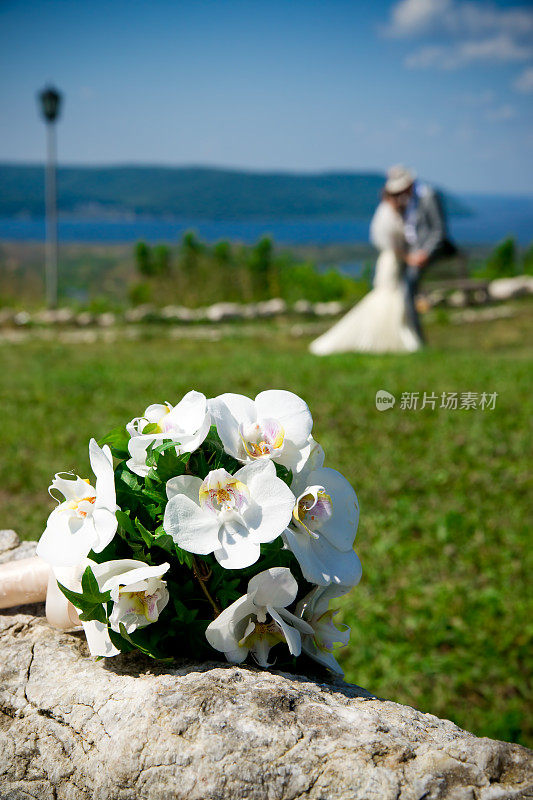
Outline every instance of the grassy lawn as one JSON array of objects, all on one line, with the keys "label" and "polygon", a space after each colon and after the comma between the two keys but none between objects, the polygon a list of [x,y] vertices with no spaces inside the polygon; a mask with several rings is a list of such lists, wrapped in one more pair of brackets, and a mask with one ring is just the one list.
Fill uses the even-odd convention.
[{"label": "grassy lawn", "polygon": [[[25,538],[38,538],[53,504],[45,491],[54,472],[70,469],[87,474],[87,440],[137,415],[151,402],[177,399],[192,386],[211,396],[228,390],[253,395],[264,388],[287,387],[307,399],[315,420],[315,436],[325,447],[328,463],[349,477],[360,497],[361,521],[356,545],[365,569],[361,583],[343,605],[344,620],[352,626],[352,645],[340,656],[348,679],[384,696],[451,719],[478,734],[533,744],[530,671],[533,613],[528,594],[527,501],[528,421],[531,417],[530,355],[526,343],[533,336],[528,303],[521,303],[512,319],[466,325],[430,324],[431,348],[412,356],[343,355],[320,359],[307,354],[308,339],[289,336],[287,327],[261,324],[252,336],[242,337],[237,328],[219,341],[173,341],[152,335],[144,341],[83,344],[39,342],[0,346],[1,393],[4,418],[0,492],[1,527],[13,527]],[[401,410],[399,400],[402,392],[498,392],[495,410]],[[377,389],[386,389],[398,397],[394,410],[377,412],[374,400]]]}]

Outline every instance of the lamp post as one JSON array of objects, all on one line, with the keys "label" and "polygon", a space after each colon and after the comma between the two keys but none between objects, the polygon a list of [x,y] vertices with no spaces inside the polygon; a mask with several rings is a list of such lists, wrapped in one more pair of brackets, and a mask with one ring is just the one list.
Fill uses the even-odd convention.
[{"label": "lamp post", "polygon": [[57,263],[58,257],[57,213],[56,170],[56,138],[55,123],[58,117],[62,98],[60,93],[54,87],[47,87],[38,94],[42,113],[46,124],[47,134],[46,190],[46,238],[45,261],[45,278],[47,305],[53,309],[57,304]]}]

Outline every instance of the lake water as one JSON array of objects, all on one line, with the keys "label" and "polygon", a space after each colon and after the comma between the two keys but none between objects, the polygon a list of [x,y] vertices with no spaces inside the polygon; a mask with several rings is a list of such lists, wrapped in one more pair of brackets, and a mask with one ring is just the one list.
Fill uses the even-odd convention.
[{"label": "lake water", "polygon": [[[186,230],[194,230],[201,239],[210,242],[225,239],[251,244],[264,234],[271,235],[278,244],[323,244],[368,242],[369,219],[337,221],[328,220],[235,222],[162,219],[123,219],[63,218],[59,224],[59,238],[64,242],[130,243],[142,239],[152,243],[161,242],[176,242]],[[474,213],[467,217],[450,217],[449,225],[452,238],[461,245],[491,245],[512,234],[522,246],[533,241],[533,198],[505,197],[484,197],[467,195],[460,197]],[[0,240],[43,241],[45,236],[45,220],[0,218]]]}]

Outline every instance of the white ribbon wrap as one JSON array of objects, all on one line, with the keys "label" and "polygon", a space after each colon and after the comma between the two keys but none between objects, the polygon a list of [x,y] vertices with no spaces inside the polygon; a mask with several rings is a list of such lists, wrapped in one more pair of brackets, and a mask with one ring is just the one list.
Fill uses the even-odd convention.
[{"label": "white ribbon wrap", "polygon": [[81,574],[78,568],[65,568],[54,572],[48,563],[37,556],[30,558],[11,561],[0,565],[0,609],[46,601],[46,615],[49,623],[55,628],[66,630],[81,626],[77,611],[62,593],[57,584],[57,580],[74,591],[80,591]]}]

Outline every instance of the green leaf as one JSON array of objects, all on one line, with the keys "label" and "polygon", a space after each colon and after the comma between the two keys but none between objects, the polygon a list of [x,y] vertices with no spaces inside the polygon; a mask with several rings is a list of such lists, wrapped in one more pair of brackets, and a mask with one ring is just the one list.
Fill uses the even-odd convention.
[{"label": "green leaf", "polygon": [[118,521],[120,526],[129,534],[135,536],[136,534],[136,530],[134,525],[128,514],[121,510],[117,510],[116,513],[116,517]]},{"label": "green leaf", "polygon": [[84,572],[81,580],[83,597],[88,601],[95,603],[102,603],[107,602],[110,598],[110,591],[102,593],[96,578],[90,566],[88,566]]},{"label": "green leaf", "polygon": [[157,423],[149,423],[143,428],[142,433],[143,435],[147,434],[156,433],[161,433],[161,429]]},{"label": "green leaf", "polygon": [[95,620],[100,622],[106,624],[108,620],[107,617],[106,612],[102,604],[95,604],[95,605],[83,612],[84,613],[79,614],[80,620],[85,621],[90,621]]},{"label": "green leaf", "polygon": [[83,574],[81,584],[84,597],[96,596],[97,598],[100,594],[100,588],[96,578],[90,566],[86,568]]},{"label": "green leaf", "polygon": [[191,569],[192,569],[194,561],[194,555],[191,553],[180,548],[174,543],[174,550],[175,554],[179,561],[180,565],[185,565]]},{"label": "green leaf", "polygon": [[163,498],[166,500],[166,494],[164,494],[162,490],[158,491],[155,491],[151,489],[144,489],[142,493],[144,497],[155,501],[160,504]]},{"label": "green leaf", "polygon": [[162,514],[163,508],[161,503],[152,503],[144,506],[144,509],[148,516],[154,521]]},{"label": "green leaf", "polygon": [[211,426],[210,430],[200,449],[193,454],[193,463],[191,467],[193,474],[197,474],[202,477],[210,470],[222,467],[226,469],[232,474],[243,465],[226,453],[215,426]]},{"label": "green leaf", "polygon": [[103,448],[103,444],[107,444],[121,453],[128,454],[128,444],[130,437],[125,427],[123,426],[118,426],[112,430],[98,442],[99,446]]},{"label": "green leaf", "polygon": [[[76,592],[65,587],[58,580],[58,587],[67,599],[78,609],[82,612],[81,618],[85,621],[93,619],[101,619],[103,613],[103,621],[107,620],[102,603],[110,601],[110,592],[102,593],[99,592],[98,595],[81,593]],[[85,576],[90,568],[89,566],[84,574]],[[101,608],[101,612],[97,609]]]},{"label": "green leaf", "polygon": [[80,609],[82,608],[91,606],[93,604],[87,604],[83,595],[83,594],[75,592],[69,589],[57,581],[59,588],[64,595],[75,607]]},{"label": "green leaf", "polygon": [[159,453],[157,458],[156,471],[157,475],[162,482],[166,483],[169,479],[184,474],[186,465],[183,460],[176,455],[175,450],[169,449],[163,453]]},{"label": "green leaf", "polygon": [[119,651],[124,652],[131,652],[135,647],[134,645],[130,645],[120,634],[108,627],[108,633],[110,637],[112,643]]},{"label": "green leaf", "polygon": [[210,441],[218,443],[222,446],[222,442],[218,433],[216,425],[211,425],[205,441]]},{"label": "green leaf", "polygon": [[290,487],[292,483],[293,479],[293,475],[292,470],[288,469],[284,466],[275,462],[274,462],[276,470],[277,477],[286,483]]},{"label": "green leaf", "polygon": [[119,481],[126,485],[131,491],[139,491],[141,486],[138,476],[133,473],[123,464],[120,464],[115,471],[115,477],[116,481]]},{"label": "green leaf", "polygon": [[149,657],[155,659],[165,662],[171,662],[174,660],[171,658],[163,658],[156,653],[155,650],[151,650],[141,644],[130,637],[130,636],[127,632],[123,623],[119,623],[119,628],[121,637],[134,647]]},{"label": "green leaf", "polygon": [[152,533],[142,525],[138,518],[135,519],[135,525],[143,540],[147,547],[150,548],[154,540]]},{"label": "green leaf", "polygon": [[[160,444],[156,446],[152,445],[152,452],[157,453],[162,453],[166,452],[169,448],[175,448],[179,443],[173,440],[166,440]],[[184,453],[177,457],[185,464],[187,463],[190,457],[191,453]]]},{"label": "green leaf", "polygon": [[176,619],[181,622],[188,624],[194,621],[198,614],[198,609],[190,609],[173,594],[172,599],[176,614]]},{"label": "green leaf", "polygon": [[176,553],[174,541],[170,535],[163,532],[154,536],[153,544],[169,553],[175,557]]}]

